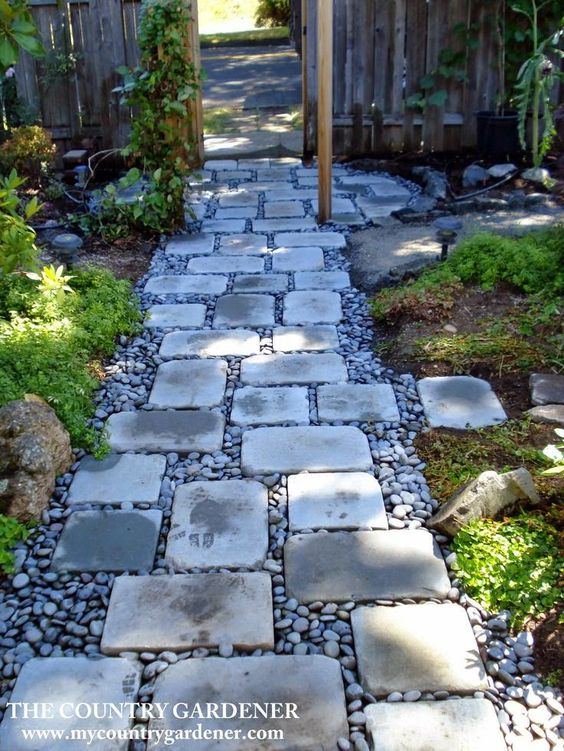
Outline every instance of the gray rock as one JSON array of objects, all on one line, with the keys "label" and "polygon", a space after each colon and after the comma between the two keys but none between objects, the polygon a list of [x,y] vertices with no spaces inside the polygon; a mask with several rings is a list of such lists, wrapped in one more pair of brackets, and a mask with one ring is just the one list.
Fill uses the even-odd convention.
[{"label": "gray rock", "polygon": [[536,406],[556,404],[564,405],[564,375],[560,375],[553,373],[547,374],[535,373],[530,376],[531,402]]},{"label": "gray rock", "polygon": [[527,181],[539,184],[545,185],[550,179],[550,174],[548,170],[543,168],[538,167],[536,168],[532,168],[525,170],[521,173],[521,177]]},{"label": "gray rock", "polygon": [[488,171],[479,165],[473,164],[465,168],[462,177],[463,186],[466,188],[472,188],[484,185],[490,179],[490,175]]},{"label": "gray rock", "polygon": [[417,382],[417,386],[427,420],[431,427],[447,427],[459,429],[484,427],[497,424],[505,421],[507,417],[499,401],[488,383],[484,380],[468,376],[446,376],[425,378]]},{"label": "gray rock", "polygon": [[505,164],[500,164],[494,165],[487,170],[488,174],[495,179],[502,179],[515,172],[519,169],[513,164],[507,163]]},{"label": "gray rock", "polygon": [[538,406],[528,410],[525,414],[530,415],[531,419],[535,422],[551,424],[562,426],[564,425],[564,405],[558,404],[547,404],[549,405]]}]

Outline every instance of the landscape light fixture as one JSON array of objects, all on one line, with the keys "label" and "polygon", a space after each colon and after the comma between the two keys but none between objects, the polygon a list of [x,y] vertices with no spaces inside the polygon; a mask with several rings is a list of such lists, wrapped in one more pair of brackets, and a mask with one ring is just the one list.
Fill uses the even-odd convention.
[{"label": "landscape light fixture", "polygon": [[75,234],[71,233],[60,233],[55,236],[51,242],[51,246],[60,261],[64,264],[68,266],[74,265],[77,261],[77,251],[82,247],[83,242],[82,238]]},{"label": "landscape light fixture", "polygon": [[453,217],[441,217],[432,222],[437,231],[436,236],[437,241],[441,246],[441,251],[440,260],[443,261],[447,260],[449,246],[454,245],[459,231],[463,226],[462,221]]}]

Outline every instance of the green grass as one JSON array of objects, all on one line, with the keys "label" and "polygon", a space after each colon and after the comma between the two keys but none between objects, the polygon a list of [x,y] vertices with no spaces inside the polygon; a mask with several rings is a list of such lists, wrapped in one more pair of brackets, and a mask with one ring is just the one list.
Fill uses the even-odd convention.
[{"label": "green grass", "polygon": [[14,518],[4,515],[0,515],[0,572],[7,573],[12,573],[14,570],[14,555],[12,550],[17,543],[26,539],[29,534],[29,526],[19,522]]},{"label": "green grass", "polygon": [[289,38],[289,31],[288,27],[273,27],[275,28],[258,29],[254,29],[246,31],[204,34],[200,34],[200,43],[202,48],[210,47],[258,45],[265,43],[280,42]]},{"label": "green grass", "polygon": [[218,108],[216,109],[204,110],[203,116],[204,130],[205,134],[222,134],[230,132],[233,126],[233,111],[223,108]]},{"label": "green grass", "polygon": [[199,27],[204,31],[220,29],[223,27],[229,28],[229,24],[238,23],[247,25],[248,28],[254,28],[255,24],[255,19],[259,5],[259,0],[219,0],[201,0],[198,4],[198,15]]}]

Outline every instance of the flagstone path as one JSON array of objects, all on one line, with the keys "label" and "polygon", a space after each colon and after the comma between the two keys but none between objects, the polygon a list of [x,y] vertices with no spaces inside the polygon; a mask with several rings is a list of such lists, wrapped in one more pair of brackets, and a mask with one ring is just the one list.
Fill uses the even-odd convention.
[{"label": "flagstone path", "polygon": [[[221,702],[275,702],[295,704],[298,717],[209,720],[205,728],[240,730],[240,740],[197,742],[200,749],[345,750],[505,749],[496,713],[501,703],[492,678],[487,676],[475,636],[483,630],[480,620],[469,620],[455,577],[443,560],[444,539],[423,526],[437,506],[428,491],[412,441],[424,419],[413,378],[394,375],[373,358],[365,299],[351,288],[340,249],[346,245],[345,230],[407,203],[411,189],[382,175],[353,175],[340,166],[335,169],[336,227],[318,228],[314,216],[316,172],[292,160],[241,160],[206,164],[191,207],[202,222],[202,234],[174,238],[156,256],[141,296],[148,313],[144,333],[117,355],[100,398],[97,425],[107,427],[112,454],[99,463],[83,457],[68,491],[58,495],[67,505],[48,573],[55,594],[37,596],[40,631],[64,624],[70,651],[48,646],[8,677],[18,675],[12,698],[17,701],[94,701]],[[0,731],[1,751],[69,751],[68,741],[25,741],[18,731],[41,724],[6,717]],[[475,415],[459,387],[438,394],[427,378],[419,393],[435,425],[458,398],[461,428]],[[85,601],[68,622],[59,611],[75,607],[56,593],[73,581],[71,573],[84,572],[73,592],[100,598],[91,618]],[[90,750],[165,749],[163,739],[93,741]],[[148,731],[193,730],[200,720],[167,716],[149,720]],[[480,415],[480,424],[504,419],[500,405],[486,386],[476,393],[493,414]],[[103,721],[59,720],[55,728],[107,727]],[[13,585],[33,599],[28,575]],[[195,748],[193,740],[177,740],[174,749]],[[142,712],[136,713],[136,729],[148,729]],[[267,736],[272,729],[284,730],[283,741]],[[261,730],[263,740],[250,740],[249,730]],[[128,718],[111,726],[126,731]]]}]

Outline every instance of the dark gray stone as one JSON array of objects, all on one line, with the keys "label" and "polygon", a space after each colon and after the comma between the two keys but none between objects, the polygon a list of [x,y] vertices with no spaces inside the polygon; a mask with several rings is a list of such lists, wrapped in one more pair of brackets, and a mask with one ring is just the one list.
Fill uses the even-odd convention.
[{"label": "dark gray stone", "polygon": [[175,411],[169,410],[155,411],[128,412],[111,415],[107,422],[110,445],[114,451],[121,452],[132,451],[152,453],[161,452],[170,452],[189,453],[193,451],[204,452],[213,452],[222,448],[225,420],[223,416],[215,412],[199,411]]},{"label": "dark gray stone", "polygon": [[558,404],[550,404],[535,407],[527,411],[526,414],[530,415],[532,420],[535,422],[560,425],[560,426],[564,425],[564,405]]},{"label": "dark gray stone", "polygon": [[490,180],[490,175],[486,169],[476,164],[472,164],[465,168],[462,177],[463,186],[467,188],[481,187]]},{"label": "dark gray stone", "polygon": [[75,475],[69,491],[68,503],[118,504],[123,502],[140,503],[157,503],[159,496],[161,481],[166,468],[166,457],[158,455],[147,456],[130,454],[119,455],[113,454],[101,460],[97,460],[92,457],[86,457],[81,460],[80,467]]},{"label": "dark gray stone", "polygon": [[551,373],[547,374],[535,373],[530,376],[531,401],[534,405],[538,406],[550,404],[564,404],[564,375]]}]

